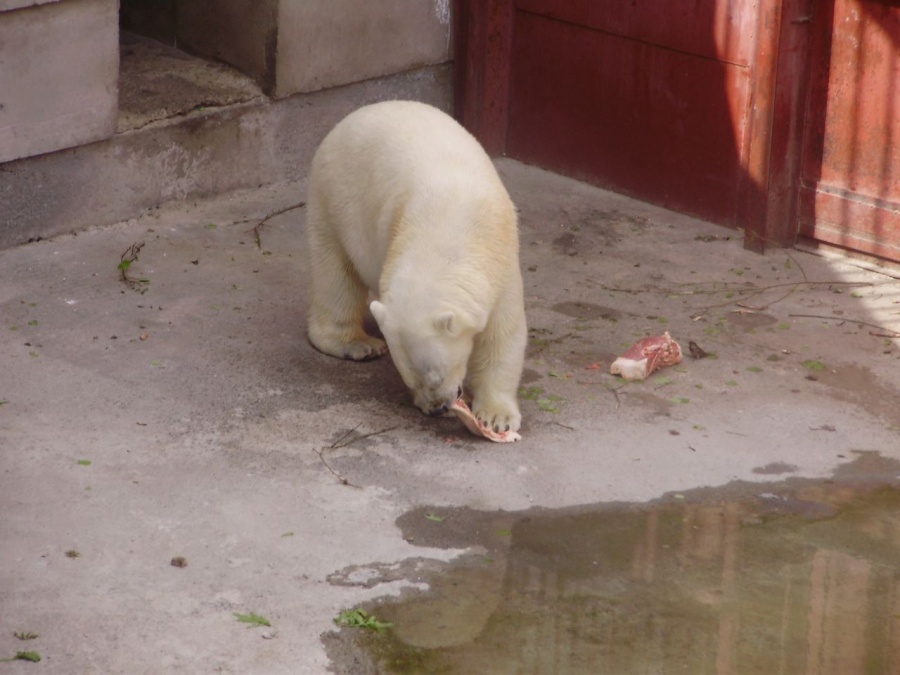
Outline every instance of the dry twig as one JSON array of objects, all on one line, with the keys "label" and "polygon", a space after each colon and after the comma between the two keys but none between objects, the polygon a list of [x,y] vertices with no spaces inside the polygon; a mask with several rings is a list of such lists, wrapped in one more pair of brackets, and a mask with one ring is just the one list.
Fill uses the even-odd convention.
[{"label": "dry twig", "polygon": [[258,248],[262,250],[260,230],[263,225],[271,219],[277,216],[302,207],[306,205],[306,202],[299,202],[299,203],[277,210],[268,214],[256,224],[252,230]]}]

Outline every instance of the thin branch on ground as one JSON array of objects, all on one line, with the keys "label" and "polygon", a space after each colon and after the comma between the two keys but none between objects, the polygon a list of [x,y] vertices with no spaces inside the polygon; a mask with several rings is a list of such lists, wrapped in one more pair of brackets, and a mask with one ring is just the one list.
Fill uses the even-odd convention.
[{"label": "thin branch on ground", "polygon": [[570,332],[562,336],[549,339],[541,339],[534,349],[527,354],[527,358],[532,358],[540,353],[552,344],[558,343],[574,336],[575,334]]},{"label": "thin branch on ground", "polygon": [[325,453],[330,450],[344,448],[357,441],[386,433],[395,429],[400,425],[397,425],[368,433],[350,437],[362,423],[360,423],[345,433],[333,443],[329,446],[314,450],[323,464],[328,470],[341,484],[358,489],[362,489],[362,487],[352,483],[330,465],[325,457]]},{"label": "thin branch on ground", "polygon": [[146,243],[142,242],[133,244],[126,249],[120,257],[120,261],[118,268],[120,272],[121,280],[131,289],[140,291],[142,293],[146,292],[146,284],[149,283],[147,279],[135,279],[128,274],[131,264],[138,261],[139,253]]},{"label": "thin branch on ground", "polygon": [[325,452],[332,448],[323,448],[314,450],[325,467],[341,484],[358,489],[362,489],[362,487],[352,483],[332,467],[327,461],[324,456]]},{"label": "thin branch on ground", "polygon": [[900,332],[885,328],[882,326],[868,322],[847,318],[840,316],[817,315],[811,314],[789,314],[788,317],[803,318],[808,318],[826,320],[830,320],[840,322],[847,322],[881,331],[878,333],[870,333],[870,335],[879,337],[900,338]]},{"label": "thin branch on ground", "polygon": [[357,441],[375,436],[389,432],[397,429],[399,425],[396,425],[376,431],[355,436],[345,442],[341,442],[357,429],[361,425],[357,425],[328,448],[331,449],[343,448]]},{"label": "thin branch on ground", "polygon": [[[270,219],[288,212],[305,206],[307,202],[300,202],[269,213],[265,217],[258,221],[256,225],[252,229],[258,249],[262,250],[260,230]],[[250,222],[254,219],[249,219],[241,222]]]}]

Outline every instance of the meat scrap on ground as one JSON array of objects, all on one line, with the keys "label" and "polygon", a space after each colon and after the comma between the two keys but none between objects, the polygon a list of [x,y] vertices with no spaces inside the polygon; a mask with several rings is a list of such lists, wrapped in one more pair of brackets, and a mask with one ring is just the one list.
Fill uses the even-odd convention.
[{"label": "meat scrap on ground", "polygon": [[491,427],[483,424],[476,418],[464,400],[460,398],[452,405],[450,409],[464,424],[469,431],[478,436],[481,436],[495,442],[502,443],[514,442],[521,439],[521,436],[516,432],[509,431],[499,432],[494,431]]},{"label": "meat scrap on ground", "polygon": [[610,373],[620,375],[627,380],[643,380],[658,368],[676,365],[682,361],[682,352],[678,343],[672,339],[667,331],[663,335],[645,338],[636,343],[610,365]]}]

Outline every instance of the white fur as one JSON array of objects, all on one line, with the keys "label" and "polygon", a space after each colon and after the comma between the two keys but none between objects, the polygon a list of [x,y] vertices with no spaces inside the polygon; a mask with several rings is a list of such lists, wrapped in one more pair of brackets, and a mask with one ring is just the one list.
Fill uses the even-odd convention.
[{"label": "white fur", "polygon": [[524,356],[526,329],[515,209],[492,163],[477,141],[450,117],[429,105],[395,100],[363,107],[346,117],[325,138],[313,159],[307,211],[312,293],[308,327],[311,344],[327,354],[357,360],[378,357],[386,351],[385,342],[364,332],[363,323],[369,294],[377,298],[369,304],[402,379],[412,391],[416,405],[429,414],[444,412],[455,400],[465,378],[473,395],[473,414],[499,430],[518,430],[521,420],[516,397]]}]

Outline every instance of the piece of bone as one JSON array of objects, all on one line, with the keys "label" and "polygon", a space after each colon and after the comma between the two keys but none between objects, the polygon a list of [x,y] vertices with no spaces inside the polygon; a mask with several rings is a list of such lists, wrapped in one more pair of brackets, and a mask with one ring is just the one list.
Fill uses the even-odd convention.
[{"label": "piece of bone", "polygon": [[450,409],[464,424],[468,430],[474,434],[488,439],[495,442],[502,443],[514,442],[522,438],[517,432],[512,431],[496,432],[489,426],[483,424],[477,419],[463,399],[461,398],[454,402]]},{"label": "piece of bone", "polygon": [[643,380],[658,368],[676,365],[682,361],[682,352],[678,343],[667,332],[663,335],[645,338],[636,343],[610,365],[610,373],[620,375],[627,380]]}]

